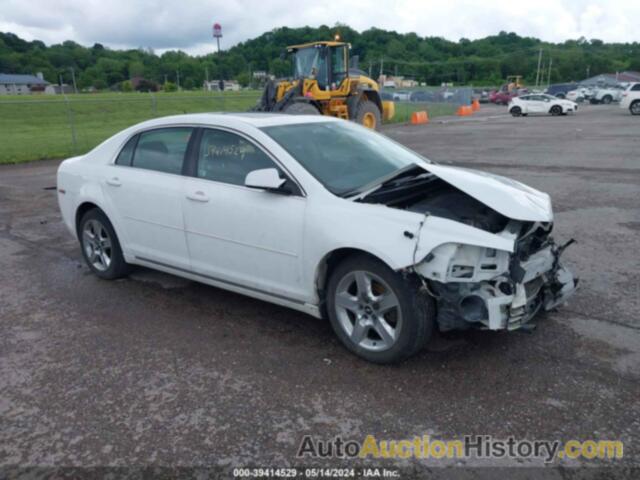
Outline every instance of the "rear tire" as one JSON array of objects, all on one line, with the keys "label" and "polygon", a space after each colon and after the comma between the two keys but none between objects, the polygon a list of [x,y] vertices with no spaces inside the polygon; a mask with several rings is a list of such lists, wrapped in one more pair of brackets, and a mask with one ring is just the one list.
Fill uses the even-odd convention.
[{"label": "rear tire", "polygon": [[421,289],[421,282],[414,276],[410,277],[394,271],[380,261],[367,255],[358,255],[346,259],[337,267],[330,277],[327,288],[327,311],[332,326],[339,339],[349,350],[362,358],[375,363],[385,364],[398,362],[415,354],[426,345],[432,334],[435,322],[435,305],[433,299]]},{"label": "rear tire", "polygon": [[510,109],[510,114],[514,117],[518,117],[522,115],[522,110],[519,106],[515,106]]},{"label": "rear tire", "polygon": [[629,108],[631,114],[634,115],[640,115],[640,100],[636,100],[632,102]]},{"label": "rear tire", "polygon": [[125,276],[131,271],[131,266],[125,262],[117,236],[110,221],[101,210],[95,208],[85,213],[78,224],[78,232],[83,256],[90,270],[100,278],[111,280]]},{"label": "rear tire", "polygon": [[377,105],[369,100],[363,99],[357,104],[354,120],[358,123],[373,130],[380,130],[381,122],[381,113]]},{"label": "rear tire", "polygon": [[303,102],[292,102],[284,107],[281,113],[296,115],[319,115],[320,113],[317,108],[313,105],[309,103]]}]

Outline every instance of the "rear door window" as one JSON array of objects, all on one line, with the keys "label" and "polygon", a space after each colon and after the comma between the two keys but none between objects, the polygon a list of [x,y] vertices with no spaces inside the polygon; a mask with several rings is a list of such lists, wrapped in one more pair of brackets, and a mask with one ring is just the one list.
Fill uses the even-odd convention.
[{"label": "rear door window", "polygon": [[165,128],[141,133],[132,159],[132,166],[145,169],[174,174],[181,174],[185,155],[189,142],[193,133],[193,129],[189,127],[176,127],[174,128]]}]

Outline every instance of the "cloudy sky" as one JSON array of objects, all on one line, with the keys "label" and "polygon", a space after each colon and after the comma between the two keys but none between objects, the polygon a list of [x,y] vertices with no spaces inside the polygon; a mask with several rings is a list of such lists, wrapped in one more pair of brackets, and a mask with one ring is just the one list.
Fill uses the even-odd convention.
[{"label": "cloudy sky", "polygon": [[533,2],[516,2],[505,0],[366,0],[297,2],[288,0],[88,0],[0,0],[0,31],[9,31],[29,40],[39,39],[49,44],[71,39],[85,45],[98,42],[113,48],[150,47],[160,52],[169,49],[181,49],[195,55],[212,50],[211,25],[215,20],[223,25],[223,49],[279,26],[333,25],[337,22],[345,23],[360,31],[373,26],[403,32],[413,31],[423,36],[440,36],[453,40],[461,38],[480,38],[504,30],[552,41],[561,41],[571,38],[597,38],[607,41],[640,41],[640,0],[537,0]]}]

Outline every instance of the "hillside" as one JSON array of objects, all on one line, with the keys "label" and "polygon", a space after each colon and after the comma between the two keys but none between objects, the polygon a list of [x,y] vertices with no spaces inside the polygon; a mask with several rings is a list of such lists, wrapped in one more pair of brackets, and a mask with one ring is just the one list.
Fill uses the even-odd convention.
[{"label": "hillside", "polygon": [[469,84],[499,84],[508,74],[522,74],[529,83],[534,81],[539,49],[543,49],[543,65],[553,58],[551,82],[582,79],[588,75],[626,70],[640,70],[640,43],[605,43],[599,40],[578,39],[556,44],[504,32],[478,40],[461,39],[456,42],[437,37],[421,37],[414,33],[403,34],[374,28],[359,33],[347,26],[339,25],[334,27],[279,28],[237,45],[219,55],[191,56],[179,51],[170,51],[158,56],[150,49],[112,50],[100,44],[86,47],[71,41],[49,46],[40,41],[26,41],[11,33],[0,33],[0,72],[23,73],[43,72],[48,81],[57,82],[61,75],[64,82],[71,83],[71,68],[75,72],[79,88],[94,86],[101,90],[135,76],[141,76],[156,82],[177,81],[178,70],[181,87],[188,89],[199,87],[205,78],[236,78],[243,84],[249,83],[251,71],[266,70],[278,76],[285,76],[289,71],[289,64],[279,56],[286,45],[318,39],[331,39],[336,32],[353,46],[352,54],[359,56],[361,69],[371,70],[374,76],[380,73],[382,62],[385,73],[409,76],[432,85],[446,81]]}]

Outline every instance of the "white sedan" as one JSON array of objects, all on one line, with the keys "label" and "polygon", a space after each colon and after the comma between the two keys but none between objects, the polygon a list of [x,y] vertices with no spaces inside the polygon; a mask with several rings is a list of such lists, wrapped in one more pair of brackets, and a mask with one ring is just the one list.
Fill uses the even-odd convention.
[{"label": "white sedan", "polygon": [[512,98],[508,106],[508,111],[513,116],[524,116],[537,113],[543,114],[564,115],[568,113],[577,111],[578,105],[572,101],[564,99],[560,99],[551,95],[545,94],[531,94]]},{"label": "white sedan", "polygon": [[547,310],[563,302],[575,290],[576,280],[558,260],[563,249],[550,236],[553,218],[549,196],[512,180],[472,170],[437,165],[377,133],[349,122],[326,117],[267,114],[195,114],[156,119],[133,126],[112,137],[85,155],[65,160],[59,168],[57,182],[59,203],[65,224],[78,239],[88,267],[100,278],[113,279],[126,275],[133,265],[142,265],[288,307],[316,316],[328,318],[341,341],[352,351],[370,361],[382,363],[398,361],[419,351],[434,331],[475,327],[494,330],[525,328],[539,310]]}]

